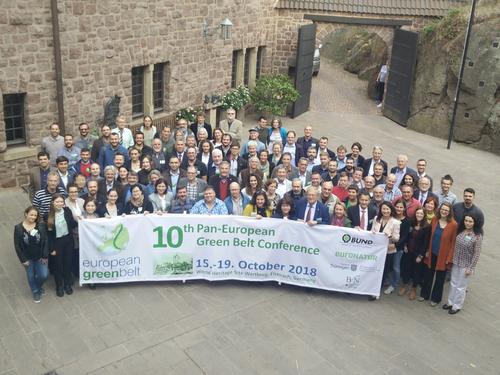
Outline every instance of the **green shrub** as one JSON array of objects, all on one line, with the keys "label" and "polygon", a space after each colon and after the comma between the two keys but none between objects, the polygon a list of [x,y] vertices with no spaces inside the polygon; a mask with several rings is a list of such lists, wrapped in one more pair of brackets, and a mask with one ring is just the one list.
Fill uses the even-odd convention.
[{"label": "green shrub", "polygon": [[256,85],[251,95],[253,103],[257,111],[271,114],[277,116],[285,115],[287,106],[295,102],[300,96],[298,91],[294,87],[289,77],[282,74],[278,74],[274,75],[267,75],[263,76],[257,80]]}]

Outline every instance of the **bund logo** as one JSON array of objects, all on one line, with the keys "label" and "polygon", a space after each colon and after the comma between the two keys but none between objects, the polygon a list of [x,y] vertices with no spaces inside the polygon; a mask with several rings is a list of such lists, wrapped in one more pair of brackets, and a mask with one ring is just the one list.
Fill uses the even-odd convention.
[{"label": "bund logo", "polygon": [[342,237],[343,244],[344,243],[349,243],[365,245],[372,245],[373,243],[373,241],[368,239],[359,238],[352,236],[348,234],[344,234]]},{"label": "bund logo", "polygon": [[104,235],[102,239],[103,243],[97,247],[98,251],[109,254],[117,253],[121,251],[125,250],[129,242],[129,234],[127,228],[123,224],[119,224],[111,231],[110,235]]}]

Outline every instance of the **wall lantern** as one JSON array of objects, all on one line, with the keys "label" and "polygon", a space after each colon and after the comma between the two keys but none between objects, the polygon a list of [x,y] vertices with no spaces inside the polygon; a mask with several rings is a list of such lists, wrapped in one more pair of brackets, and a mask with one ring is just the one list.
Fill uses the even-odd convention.
[{"label": "wall lantern", "polygon": [[212,35],[218,30],[216,29],[221,29],[221,36],[223,40],[227,40],[231,39],[232,27],[233,25],[231,21],[227,18],[225,18],[217,27],[211,28],[209,27],[207,21],[206,23],[206,19],[203,23],[203,38],[207,38]]}]

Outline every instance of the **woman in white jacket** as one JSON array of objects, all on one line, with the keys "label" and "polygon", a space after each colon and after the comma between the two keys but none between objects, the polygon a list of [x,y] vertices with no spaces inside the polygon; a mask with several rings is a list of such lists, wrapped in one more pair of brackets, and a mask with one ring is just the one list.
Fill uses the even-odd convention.
[{"label": "woman in white jacket", "polygon": [[[397,251],[396,244],[399,240],[400,234],[400,221],[396,219],[396,214],[394,206],[389,201],[384,201],[380,206],[379,212],[373,222],[372,231],[374,233],[378,232],[383,233],[389,238],[389,242],[383,275],[382,284],[389,273],[393,270],[395,255]],[[374,300],[378,297],[372,296],[369,300]],[[392,290],[384,294],[390,294],[394,289],[393,287]],[[390,290],[391,286],[387,289]]]}]

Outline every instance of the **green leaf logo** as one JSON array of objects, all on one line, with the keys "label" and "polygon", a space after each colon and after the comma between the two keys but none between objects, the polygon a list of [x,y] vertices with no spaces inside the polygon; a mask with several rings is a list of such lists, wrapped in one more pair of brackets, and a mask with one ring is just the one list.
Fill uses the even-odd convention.
[{"label": "green leaf logo", "polygon": [[98,247],[98,251],[106,253],[113,253],[125,250],[128,244],[129,240],[129,234],[127,228],[123,224],[119,224],[110,232],[112,233],[108,236],[105,235],[102,240],[102,244]]}]

